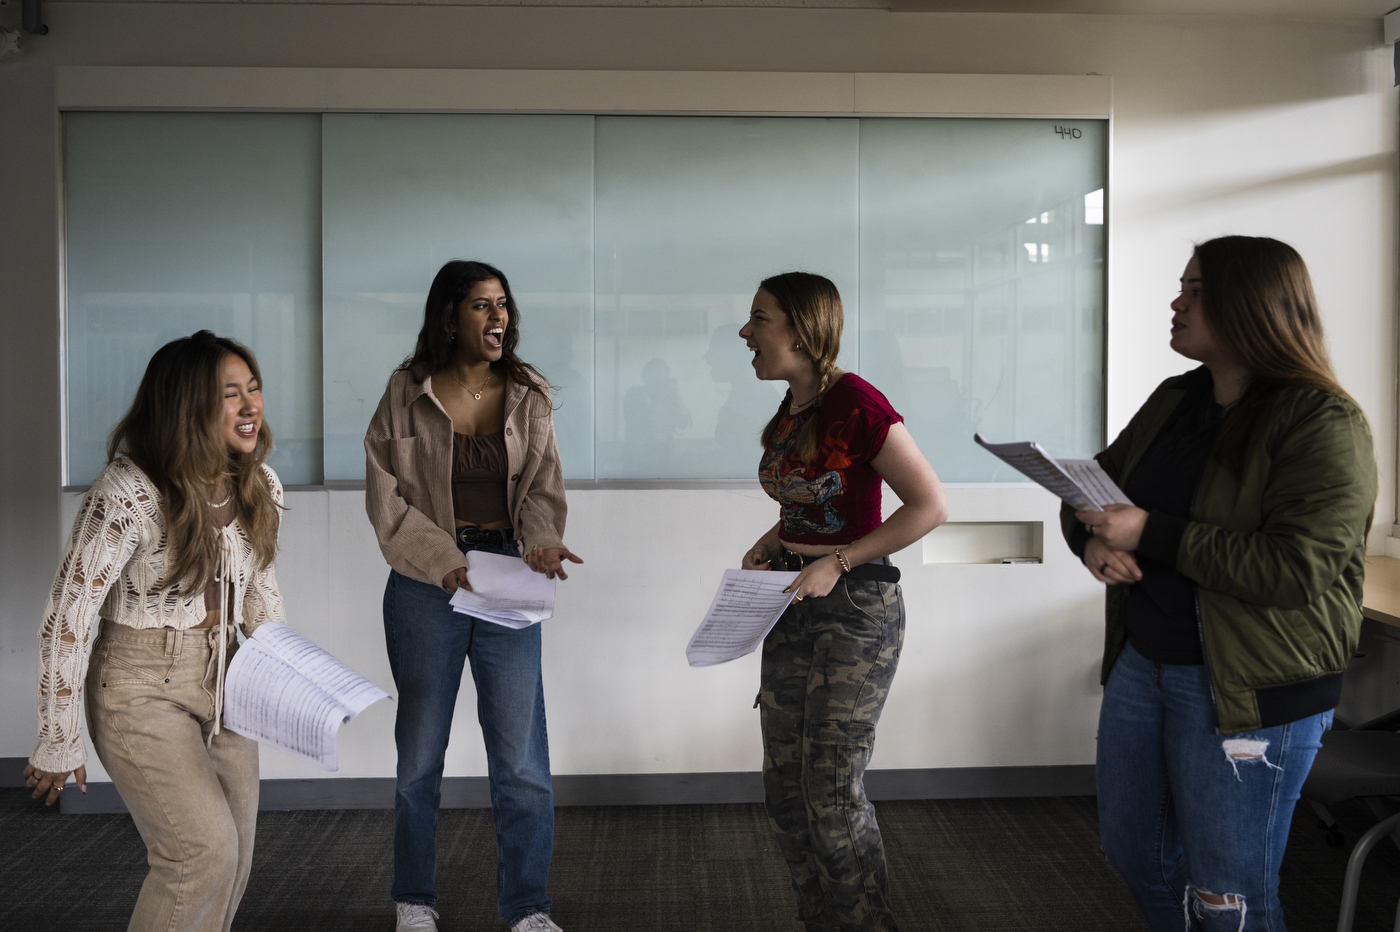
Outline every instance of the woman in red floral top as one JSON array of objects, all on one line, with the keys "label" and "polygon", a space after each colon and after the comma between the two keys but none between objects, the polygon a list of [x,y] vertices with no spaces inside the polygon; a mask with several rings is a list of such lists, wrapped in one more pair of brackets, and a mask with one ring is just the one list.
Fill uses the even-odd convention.
[{"label": "woman in red floral top", "polygon": [[[904,633],[904,607],[896,570],[887,556],[911,545],[947,519],[946,498],[938,478],[887,399],[869,383],[836,367],[844,318],[839,292],[828,279],[795,271],[764,280],[753,301],[750,318],[740,332],[752,352],[757,378],[786,381],[790,389],[762,436],[761,484],[780,505],[780,519],[743,557],[744,569],[797,570],[794,601],[764,641],[761,692],[765,803],[792,878],[798,913],[794,929],[811,931],[837,929],[896,930],[888,899],[884,856],[874,811],[863,791],[863,774],[873,748],[875,728],[897,665]],[[887,483],[903,504],[881,523],[881,482]]]}]

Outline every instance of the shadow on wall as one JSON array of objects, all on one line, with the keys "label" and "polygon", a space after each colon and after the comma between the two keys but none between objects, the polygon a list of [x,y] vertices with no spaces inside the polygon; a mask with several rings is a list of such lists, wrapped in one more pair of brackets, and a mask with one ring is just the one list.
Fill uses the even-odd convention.
[{"label": "shadow on wall", "polygon": [[1132,200],[1119,214],[1119,219],[1136,220],[1181,210],[1194,210],[1205,205],[1215,206],[1232,199],[1263,195],[1283,195],[1291,189],[1363,175],[1380,174],[1395,175],[1395,151],[1388,151],[1325,165],[1308,170],[1267,177],[1241,184],[1199,188],[1184,194],[1162,195]]}]

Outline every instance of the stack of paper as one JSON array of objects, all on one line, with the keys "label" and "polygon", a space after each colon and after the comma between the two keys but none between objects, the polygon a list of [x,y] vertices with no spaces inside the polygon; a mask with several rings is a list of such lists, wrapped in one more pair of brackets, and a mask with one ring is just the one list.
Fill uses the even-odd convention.
[{"label": "stack of paper", "polygon": [[454,611],[512,628],[520,629],[550,618],[554,611],[556,581],[532,570],[521,558],[479,551],[470,551],[467,555],[469,567],[467,573],[470,590],[460,587],[450,599]]},{"label": "stack of paper", "polygon": [[974,435],[974,441],[1079,511],[1101,511],[1108,504],[1132,504],[1131,500],[1123,493],[1095,460],[1056,460],[1036,442],[1024,442],[995,444],[987,442],[979,433]]},{"label": "stack of paper", "polygon": [[708,612],[687,646],[686,653],[689,665],[695,667],[723,663],[753,653],[794,598],[794,593],[784,591],[798,576],[798,572],[741,570],[730,569],[726,571]]},{"label": "stack of paper", "polygon": [[223,726],[234,733],[279,748],[332,771],[338,769],[336,739],[339,726],[352,720],[362,709],[389,695],[311,641],[281,622],[258,626],[252,637],[242,644],[226,670]]}]

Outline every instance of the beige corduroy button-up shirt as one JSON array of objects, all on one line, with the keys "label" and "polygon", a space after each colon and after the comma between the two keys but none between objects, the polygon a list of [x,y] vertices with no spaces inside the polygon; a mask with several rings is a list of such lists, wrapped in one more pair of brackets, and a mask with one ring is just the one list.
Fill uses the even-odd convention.
[{"label": "beige corduroy button-up shirt", "polygon": [[[418,383],[408,371],[394,372],[366,433],[366,509],[386,561],[401,574],[438,587],[453,569],[468,566],[468,558],[457,549],[451,483],[453,422],[431,391],[431,376]],[[552,408],[547,396],[507,380],[505,403],[505,441],[508,465],[507,497],[514,533],[523,551],[564,547],[562,539],[567,512],[562,472],[552,422]]]}]

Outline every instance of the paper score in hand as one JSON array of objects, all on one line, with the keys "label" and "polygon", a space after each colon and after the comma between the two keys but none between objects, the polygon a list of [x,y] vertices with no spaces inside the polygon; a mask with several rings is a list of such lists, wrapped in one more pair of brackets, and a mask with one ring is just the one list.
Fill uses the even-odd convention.
[{"label": "paper score in hand", "polygon": [[695,667],[719,664],[747,655],[756,649],[794,598],[794,593],[782,591],[798,577],[797,571],[726,570],[710,608],[685,649],[689,665]]},{"label": "paper score in hand", "polygon": [[239,648],[225,673],[223,726],[233,732],[291,753],[332,772],[338,769],[336,740],[339,727],[388,694],[302,635],[282,623],[263,623]]},{"label": "paper score in hand", "polygon": [[466,554],[469,567],[467,573],[470,589],[460,588],[452,595],[450,602],[454,611],[512,628],[521,629],[552,617],[555,603],[556,580],[534,571],[519,557],[480,551],[470,551]]},{"label": "paper score in hand", "polygon": [[989,443],[979,433],[974,435],[975,442],[1079,511],[1101,511],[1109,504],[1132,504],[1131,500],[1125,495],[1095,460],[1057,460],[1036,442],[1020,442],[997,444]]}]

